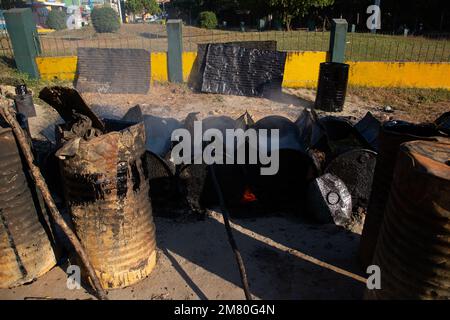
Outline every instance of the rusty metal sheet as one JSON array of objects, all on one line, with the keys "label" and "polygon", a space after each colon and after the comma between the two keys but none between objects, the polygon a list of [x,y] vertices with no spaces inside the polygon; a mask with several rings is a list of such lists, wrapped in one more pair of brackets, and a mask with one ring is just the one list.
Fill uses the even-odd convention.
[{"label": "rusty metal sheet", "polygon": [[145,126],[141,123],[118,132],[113,132],[96,137],[87,141],[81,139],[76,154],[60,161],[66,199],[77,234],[85,248],[93,266],[104,288],[116,288],[125,287],[144,279],[152,270],[156,263],[156,247],[155,230],[149,193],[149,176],[145,162]]},{"label": "rusty metal sheet", "polygon": [[436,141],[414,141],[403,144],[400,149],[392,185],[391,193],[386,208],[385,215],[374,257],[373,264],[381,266],[382,284],[381,290],[370,290],[367,295],[370,299],[439,299],[446,300],[450,299],[450,168],[449,164],[450,154],[450,139],[440,138]]},{"label": "rusty metal sheet", "polygon": [[51,232],[48,227],[45,215],[45,208],[36,190],[30,182],[28,172],[23,165],[15,139],[11,129],[4,127],[0,122],[0,288],[12,287],[32,281],[50,270],[56,263],[54,248]]},{"label": "rusty metal sheet", "polygon": [[77,75],[75,87],[81,92],[116,93],[125,93],[146,94],[150,87],[151,73],[150,56],[150,52],[143,49],[94,48],[78,48]]},{"label": "rusty metal sheet", "polygon": [[47,103],[57,111],[63,120],[69,123],[73,121],[76,113],[87,116],[92,121],[93,127],[102,130],[100,131],[105,131],[105,125],[89,107],[77,90],[71,88],[58,86],[46,87],[39,92],[39,98]]}]

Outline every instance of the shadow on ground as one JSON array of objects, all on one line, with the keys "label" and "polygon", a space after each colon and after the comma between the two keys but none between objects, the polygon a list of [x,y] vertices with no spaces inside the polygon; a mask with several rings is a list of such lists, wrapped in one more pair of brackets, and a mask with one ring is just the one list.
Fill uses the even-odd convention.
[{"label": "shadow on ground", "polygon": [[[235,237],[246,265],[251,291],[257,297],[263,299],[361,299],[365,284],[299,258],[274,246],[271,240],[262,242],[252,237],[250,233],[255,232],[284,245],[300,251],[314,257],[352,272],[358,272],[354,257],[359,239],[359,235],[351,234],[335,226],[313,226],[296,223],[286,223],[285,218],[260,218],[256,219],[239,219],[238,224],[250,231],[244,233],[234,230]],[[169,251],[178,255],[198,266],[241,288],[240,277],[233,253],[228,242],[223,224],[212,218],[170,231],[160,225],[165,224],[167,219],[160,218],[156,220],[158,233],[158,246],[171,262],[182,278],[201,299],[205,299],[206,295],[189,275],[176,261]]]}]

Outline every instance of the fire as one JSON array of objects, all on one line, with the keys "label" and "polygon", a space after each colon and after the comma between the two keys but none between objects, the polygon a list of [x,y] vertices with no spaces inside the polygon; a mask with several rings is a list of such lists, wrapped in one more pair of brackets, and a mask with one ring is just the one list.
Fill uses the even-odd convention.
[{"label": "fire", "polygon": [[243,197],[242,195],[241,203],[246,204],[246,203],[250,203],[256,201],[257,199],[255,195],[250,188],[251,187],[246,186],[244,192]]}]

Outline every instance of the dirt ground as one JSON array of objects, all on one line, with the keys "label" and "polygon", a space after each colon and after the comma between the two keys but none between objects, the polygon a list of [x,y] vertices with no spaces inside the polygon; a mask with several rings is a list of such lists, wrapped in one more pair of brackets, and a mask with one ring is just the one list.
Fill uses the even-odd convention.
[{"label": "dirt ground", "polygon": [[[224,115],[236,118],[248,111],[256,121],[268,115],[281,115],[295,121],[303,109],[313,107],[316,95],[316,90],[308,89],[284,89],[280,96],[269,99],[226,95],[206,94],[193,92],[185,85],[179,85],[155,83],[147,95],[131,95],[84,93],[83,96],[89,104],[93,106],[95,111],[105,117],[122,117],[128,109],[138,104],[142,105],[145,112],[154,116],[171,117],[182,120],[191,112],[199,112],[198,117],[203,118],[211,116]],[[391,93],[392,89],[387,90],[372,88],[350,89],[347,96],[344,111],[332,115],[341,116],[351,116],[360,119],[369,111],[381,120],[396,119],[414,122],[433,121],[444,112],[450,110],[450,93],[438,92],[434,101],[430,92],[422,94],[430,100],[419,102],[421,95],[412,94],[407,90]],[[393,113],[388,113],[383,110],[387,105],[393,108]],[[317,111],[320,115],[325,113]]]},{"label": "dirt ground", "polygon": [[[246,265],[252,294],[259,299],[362,299],[364,291],[364,272],[358,266],[356,254],[359,245],[360,229],[356,228],[352,231],[333,225],[312,225],[297,218],[281,215],[249,219],[234,219],[234,233]],[[227,239],[221,216],[218,212],[211,212],[205,220],[188,219],[176,220],[155,218],[158,250],[157,266],[148,278],[128,288],[109,291],[110,299],[244,299],[237,266]],[[282,96],[272,100],[266,99],[219,95],[195,94],[183,85],[154,84],[148,95],[107,95],[90,93],[82,95],[98,115],[110,118],[121,118],[129,108],[141,103],[145,113],[157,116],[170,117],[182,120],[191,112],[199,112],[199,118],[220,115],[227,115],[235,119],[247,110],[257,120],[271,114],[284,116],[294,121],[303,109],[313,105],[315,93],[312,89],[285,90]],[[65,267],[63,263],[32,283],[20,287],[0,290],[0,299],[41,299],[45,298],[82,299],[95,298],[85,289],[67,290]],[[401,110],[390,113],[383,112],[383,105],[349,93],[344,113],[338,114],[361,118],[369,110],[381,119],[395,118],[422,121]],[[38,117],[29,119],[33,138],[53,140],[55,122],[62,121],[54,110],[45,105],[37,105]],[[432,118],[448,109],[448,104],[426,114],[426,118]],[[318,261],[329,263],[325,267],[319,266]]]},{"label": "dirt ground", "polygon": [[[279,216],[254,219],[235,219],[234,233],[246,266],[252,295],[258,299],[362,299],[365,284],[353,278],[317,265],[304,258],[305,254],[350,272],[361,274],[355,258],[360,236],[333,225],[308,225],[294,218]],[[213,212],[203,221],[175,221],[163,218],[156,218],[158,254],[157,266],[148,278],[128,288],[109,291],[108,297],[115,299],[244,299],[239,274],[232,250],[229,245],[220,214]],[[83,288],[79,290],[67,290],[66,282],[65,266],[57,266],[33,283],[12,289],[0,289],[0,299],[39,299],[48,298],[71,299],[89,299],[94,297]]]}]

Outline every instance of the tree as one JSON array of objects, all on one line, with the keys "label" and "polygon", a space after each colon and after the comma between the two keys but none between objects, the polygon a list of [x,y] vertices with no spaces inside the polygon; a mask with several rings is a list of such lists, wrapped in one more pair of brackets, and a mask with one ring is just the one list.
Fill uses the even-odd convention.
[{"label": "tree", "polygon": [[25,7],[26,5],[25,0],[0,0],[0,9],[7,10],[12,8],[16,8]]},{"label": "tree", "polygon": [[200,23],[200,27],[208,29],[212,29],[216,28],[218,23],[217,18],[214,12],[208,11],[204,11],[200,13],[199,17]]},{"label": "tree", "polygon": [[142,15],[143,18],[145,14],[150,14],[152,15],[157,14],[161,12],[161,10],[156,0],[127,0],[126,5],[126,10],[130,13],[134,15],[138,15],[138,14]]},{"label": "tree", "polygon": [[63,30],[67,28],[66,21],[67,20],[66,13],[60,10],[51,10],[48,15],[46,22],[47,26],[51,29],[59,30]]},{"label": "tree", "polygon": [[321,8],[332,5],[334,2],[334,0],[269,0],[270,4],[274,11],[278,13],[283,22],[286,26],[287,30],[291,30],[291,23],[293,18],[300,17],[304,17],[309,11],[313,7],[317,8]]},{"label": "tree", "polygon": [[97,33],[108,33],[117,31],[120,27],[119,17],[115,10],[110,7],[106,6],[104,7],[96,7],[92,10],[91,17],[92,22],[93,26]]}]

